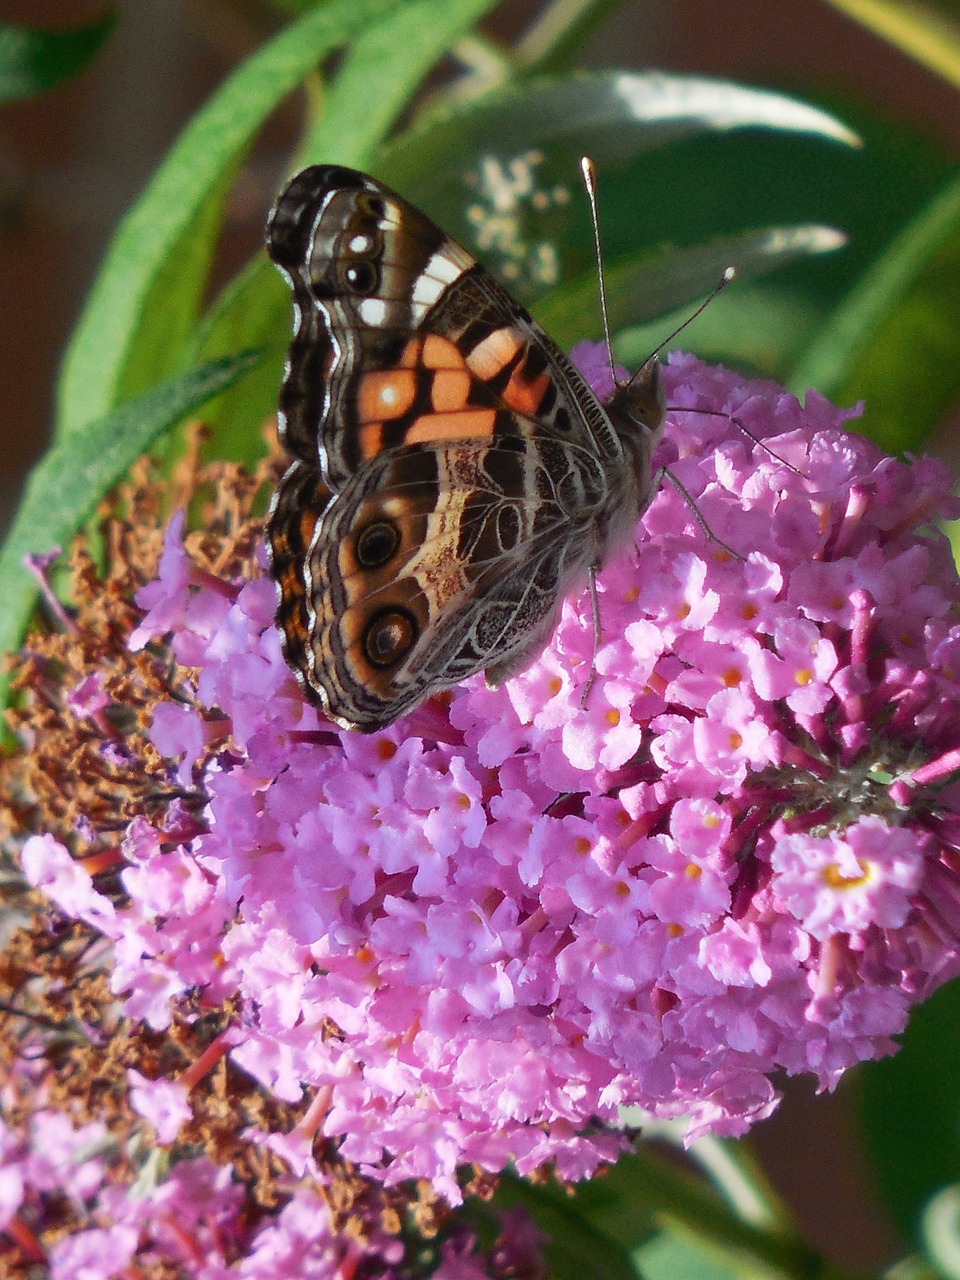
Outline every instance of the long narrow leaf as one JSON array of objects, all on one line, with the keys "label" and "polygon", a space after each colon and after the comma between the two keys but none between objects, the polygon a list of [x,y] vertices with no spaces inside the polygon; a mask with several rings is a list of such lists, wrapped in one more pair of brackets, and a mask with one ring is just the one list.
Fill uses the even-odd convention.
[{"label": "long narrow leaf", "polygon": [[213,455],[249,463],[262,453],[261,426],[276,410],[283,360],[290,340],[291,308],[289,288],[263,253],[254,258],[228,283],[199,323],[188,346],[189,363],[198,364],[241,348],[256,347],[264,352],[264,360],[250,376],[219,398],[206,415],[213,433],[209,442]]},{"label": "long narrow leaf", "polygon": [[[633,1153],[622,1158],[604,1179],[587,1180],[578,1187],[571,1204],[596,1227],[622,1245],[629,1246],[632,1237],[639,1264],[644,1262],[641,1245],[650,1238],[644,1225],[651,1222],[695,1246],[713,1265],[741,1276],[763,1274],[798,1277],[822,1270],[818,1259],[786,1222],[778,1222],[765,1215],[763,1220],[748,1220],[729,1204],[718,1191],[651,1144],[642,1141]],[[840,1272],[833,1272],[834,1280],[839,1280]]]},{"label": "long narrow leaf", "polygon": [[824,394],[843,402],[867,396],[869,416],[865,423],[884,448],[915,447],[960,388],[960,180],[958,175],[894,241],[833,315],[788,381],[798,393],[813,385]]},{"label": "long narrow leaf", "polygon": [[757,282],[737,280],[734,285],[717,296],[692,324],[662,348],[663,338],[692,318],[692,308],[689,303],[646,324],[614,331],[614,349],[618,359],[629,368],[640,365],[655,348],[667,351],[678,349],[694,352],[709,362],[731,364],[759,371],[780,381],[796,360],[798,352],[820,318],[816,303],[799,290],[780,280]]},{"label": "long narrow leaf", "polygon": [[[182,133],[138,202],[126,216],[114,239],[67,353],[59,390],[58,432],[77,430],[115,405],[126,371],[136,356],[152,286],[174,257],[183,233],[240,157],[257,128],[274,107],[325,55],[387,8],[395,0],[335,0],[292,24],[238,68]],[[170,350],[168,369],[176,368],[183,352]]]},{"label": "long narrow leaf", "polygon": [[[171,246],[145,294],[138,312],[135,339],[131,343],[114,392],[115,403],[121,403],[149,387],[163,381],[174,372],[203,361],[189,358],[185,347],[194,331],[205,294],[211,263],[221,231],[224,205],[232,172],[214,187]],[[215,354],[222,355],[257,345],[253,342],[235,344]]]},{"label": "long narrow leaf", "polygon": [[[129,402],[57,444],[34,469],[0,557],[0,653],[10,652],[18,643],[36,596],[37,584],[24,565],[25,556],[43,553],[65,543],[90,515],[99,499],[124,475],[132,464],[166,429],[241,378],[256,363],[257,355],[248,352],[189,372]],[[5,699],[6,679],[0,677],[0,704]]]},{"label": "long narrow leaf", "polygon": [[719,131],[755,127],[815,135],[855,146],[856,136],[832,115],[783,95],[716,80],[666,74],[607,71],[515,86],[472,102],[440,106],[391,143],[378,159],[377,174],[405,193],[423,199],[444,188],[451,174],[462,175],[483,154],[510,156],[535,144],[561,143],[593,156],[599,162],[610,156],[619,159],[704,130]]},{"label": "long narrow leaf", "polygon": [[108,14],[104,19],[96,23],[69,31],[59,32],[38,31],[7,25],[0,25],[0,101],[18,100],[45,91],[73,77],[83,70],[103,45],[116,23],[115,15]]},{"label": "long narrow leaf", "polygon": [[[610,324],[614,328],[647,323],[693,301],[715,285],[727,267],[733,265],[744,279],[760,275],[799,257],[833,250],[844,244],[844,237],[832,228],[814,226],[768,228],[718,240],[703,246],[648,250],[606,265],[605,276]],[[556,289],[534,307],[538,319],[562,346],[568,347],[580,338],[600,336],[601,324],[596,269],[591,269],[572,281]]]},{"label": "long narrow leaf", "polygon": [[414,0],[371,23],[352,44],[323,104],[323,114],[315,128],[308,133],[302,149],[305,160],[341,163],[367,169],[375,151],[409,101],[411,95],[424,76],[456,39],[496,4],[498,0]]}]

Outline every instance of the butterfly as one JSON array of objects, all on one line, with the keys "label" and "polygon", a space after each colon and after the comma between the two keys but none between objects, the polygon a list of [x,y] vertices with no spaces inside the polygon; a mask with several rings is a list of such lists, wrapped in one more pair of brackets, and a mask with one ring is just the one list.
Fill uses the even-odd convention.
[{"label": "butterfly", "polygon": [[564,596],[589,581],[611,550],[631,541],[637,519],[653,496],[652,457],[666,414],[659,360],[653,356],[602,404],[567,357],[492,275],[418,209],[368,175],[340,166],[318,164],[296,174],[279,196],[266,225],[266,250],[293,290],[294,325],[279,398],[279,435],[291,459],[269,509],[267,535],[270,571],[278,587],[277,622],[285,658],[310,696],[338,726],[368,732],[379,730],[438,692],[481,670],[494,688],[529,665],[549,640]]}]

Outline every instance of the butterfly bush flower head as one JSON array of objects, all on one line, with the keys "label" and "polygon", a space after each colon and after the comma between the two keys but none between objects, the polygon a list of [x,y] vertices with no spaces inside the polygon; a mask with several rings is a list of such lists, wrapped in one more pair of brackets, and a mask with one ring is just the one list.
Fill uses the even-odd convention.
[{"label": "butterfly bush flower head", "polygon": [[[550,644],[525,672],[494,691],[479,676],[369,737],[338,729],[307,701],[279,655],[273,585],[251,565],[243,578],[197,571],[183,542],[183,519],[169,523],[156,578],[137,595],[142,614],[130,630],[131,662],[171,692],[153,699],[146,729],[152,790],[110,829],[112,885],[68,856],[63,829],[36,835],[24,852],[25,874],[45,899],[112,945],[111,988],[125,1017],[161,1039],[214,1004],[232,1011],[217,1052],[295,1122],[248,1128],[248,1145],[308,1184],[324,1179],[324,1149],[388,1189],[422,1178],[451,1205],[462,1199],[464,1167],[583,1177],[624,1148],[621,1107],[687,1120],[688,1134],[740,1134],[776,1106],[775,1072],[810,1073],[827,1089],[855,1062],[891,1053],[912,1005],[960,970],[960,588],[937,518],[957,515],[943,468],[929,460],[895,461],[843,427],[849,417],[811,391],[803,407],[779,388],[676,354],[664,372],[671,417],[659,455],[684,492],[667,482],[597,580],[602,641],[594,658],[590,594],[566,600]],[[191,1082],[148,1099],[150,1072],[129,1062],[129,1107],[170,1144],[184,1132]],[[117,721],[85,687],[69,693],[87,728]],[[580,366],[601,394],[610,377],[601,348],[578,350]],[[90,837],[97,818],[74,812],[72,829]],[[127,749],[115,734],[100,743],[107,757]]]}]

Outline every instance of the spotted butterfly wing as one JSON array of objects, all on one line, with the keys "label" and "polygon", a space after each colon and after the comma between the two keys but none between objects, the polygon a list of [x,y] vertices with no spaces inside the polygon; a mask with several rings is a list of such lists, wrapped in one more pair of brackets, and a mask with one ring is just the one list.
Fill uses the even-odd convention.
[{"label": "spotted butterfly wing", "polygon": [[651,360],[641,376],[602,407],[573,366],[523,309],[471,256],[414,207],[366,175],[337,166],[314,166],[297,175],[279,197],[267,225],[267,251],[293,288],[294,328],[279,401],[280,436],[293,459],[278,489],[267,523],[272,572],[279,589],[278,621],[286,658],[311,696],[342,726],[373,732],[411,710],[428,696],[482,669],[496,685],[531,661],[548,637],[564,594],[599,563],[610,544],[628,535],[650,493],[650,452],[664,420],[658,365]]}]

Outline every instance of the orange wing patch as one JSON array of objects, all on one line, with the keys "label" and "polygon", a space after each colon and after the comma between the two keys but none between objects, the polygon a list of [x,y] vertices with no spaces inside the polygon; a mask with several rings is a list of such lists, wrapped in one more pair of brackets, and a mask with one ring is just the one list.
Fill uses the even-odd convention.
[{"label": "orange wing patch", "polygon": [[455,344],[435,333],[426,334],[423,344],[422,362],[425,367],[432,369],[462,369],[466,367],[463,355]]},{"label": "orange wing patch", "polygon": [[472,382],[469,372],[465,368],[459,369],[440,368],[434,373],[431,384],[431,406],[439,413],[451,413],[463,410],[466,406],[469,398]]},{"label": "orange wing patch", "polygon": [[535,417],[539,409],[550,381],[549,374],[544,370],[531,378],[526,376],[522,366],[514,371],[507,386],[502,393],[502,398],[507,407],[526,417]]},{"label": "orange wing patch", "polygon": [[367,372],[360,381],[357,400],[357,418],[362,423],[375,423],[404,416],[412,407],[416,393],[416,377],[413,369],[407,368]]},{"label": "orange wing patch", "polygon": [[462,369],[466,368],[463,356],[455,344],[438,334],[429,333],[423,337],[413,337],[406,345],[398,362],[398,368],[412,369],[420,366],[432,369]]},{"label": "orange wing patch", "polygon": [[361,457],[368,461],[379,455],[383,447],[383,431],[384,423],[380,421],[366,423],[357,430],[357,441]]},{"label": "orange wing patch", "polygon": [[426,443],[441,439],[467,439],[493,435],[497,412],[492,409],[475,409],[459,412],[426,414],[415,420],[404,435],[404,442],[409,444]]},{"label": "orange wing patch", "polygon": [[402,351],[397,368],[412,369],[419,367],[422,362],[423,339],[419,337],[413,337],[408,342]]}]

